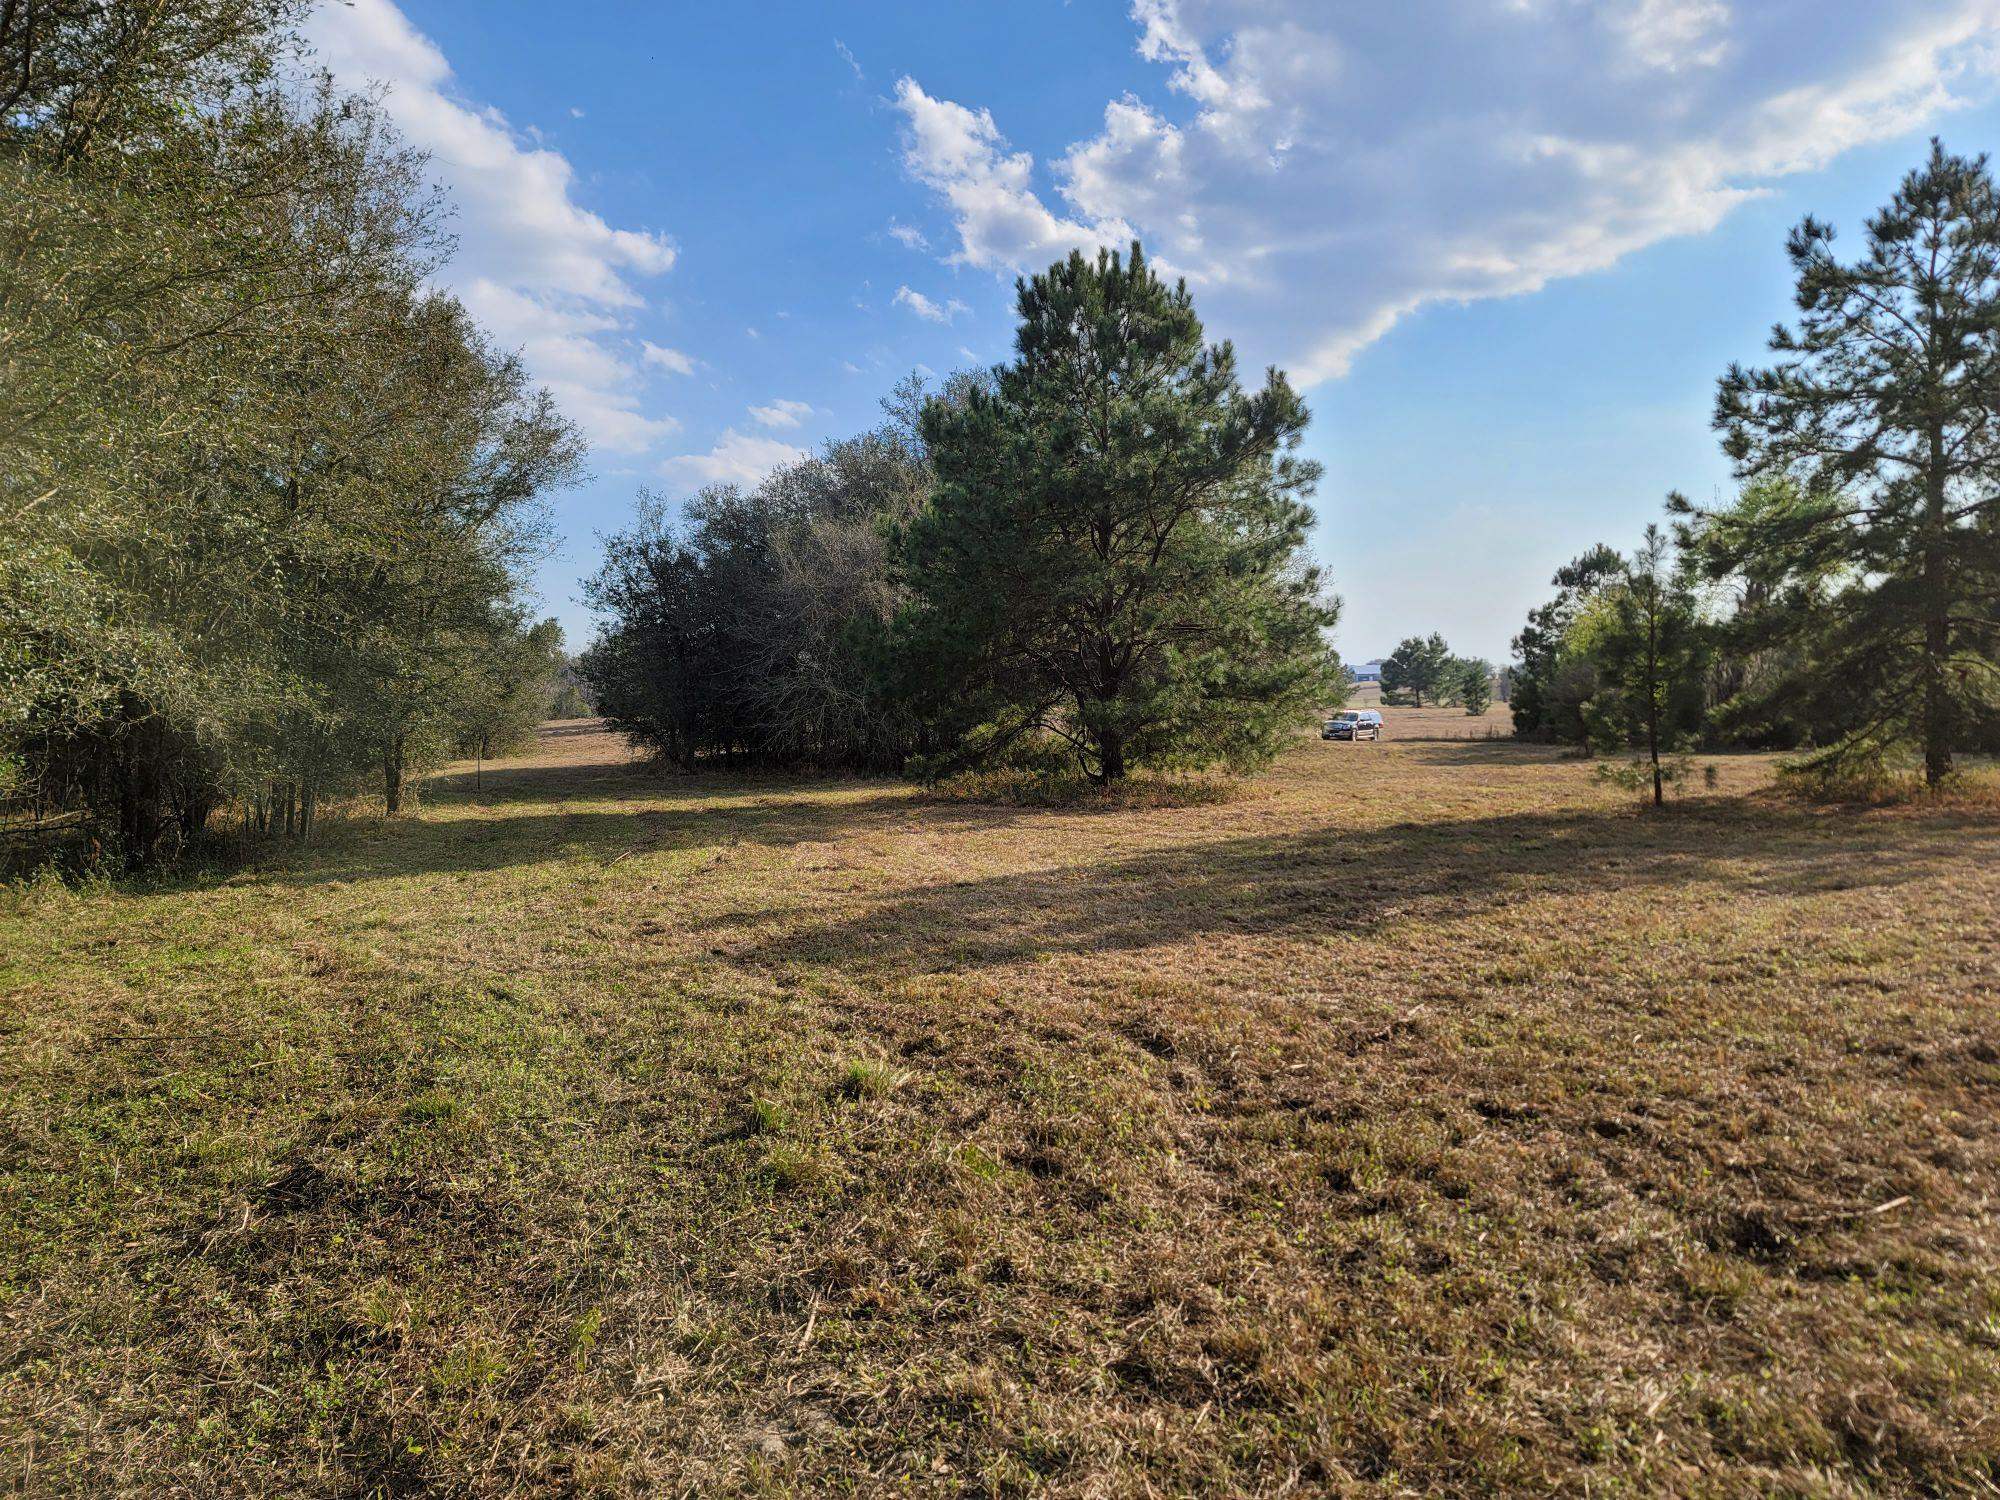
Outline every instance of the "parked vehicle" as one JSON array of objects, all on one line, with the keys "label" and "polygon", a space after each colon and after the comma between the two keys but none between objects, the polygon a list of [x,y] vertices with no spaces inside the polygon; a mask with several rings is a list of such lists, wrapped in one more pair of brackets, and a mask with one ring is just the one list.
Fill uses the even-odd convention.
[{"label": "parked vehicle", "polygon": [[1354,741],[1363,739],[1378,740],[1382,737],[1383,721],[1380,713],[1372,710],[1342,711],[1324,722],[1321,736],[1323,740],[1337,740]]}]

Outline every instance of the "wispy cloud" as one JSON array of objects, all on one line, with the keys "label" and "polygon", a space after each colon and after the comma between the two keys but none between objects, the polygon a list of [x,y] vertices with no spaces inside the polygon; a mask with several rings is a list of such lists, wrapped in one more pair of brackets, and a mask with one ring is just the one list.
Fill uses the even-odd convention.
[{"label": "wispy cloud", "polygon": [[899,287],[892,299],[893,305],[904,307],[925,320],[937,323],[948,323],[961,314],[970,310],[966,304],[954,297],[942,304],[904,284]]},{"label": "wispy cloud", "polygon": [[777,399],[766,405],[749,407],[749,413],[757,423],[768,428],[788,429],[800,426],[804,419],[812,414],[813,408],[809,403],[785,399]]},{"label": "wispy cloud", "polygon": [[658,368],[674,374],[690,375],[694,372],[695,364],[691,357],[679,350],[656,344],[650,341],[642,341],[642,360],[648,366]]}]

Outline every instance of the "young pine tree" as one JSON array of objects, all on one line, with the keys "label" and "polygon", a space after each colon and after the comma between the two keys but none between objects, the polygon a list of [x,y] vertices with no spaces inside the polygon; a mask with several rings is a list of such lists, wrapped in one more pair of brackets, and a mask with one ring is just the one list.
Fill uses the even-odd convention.
[{"label": "young pine tree", "polygon": [[1593,647],[1602,680],[1610,690],[1608,714],[1627,742],[1639,747],[1654,806],[1662,805],[1665,774],[1661,757],[1682,748],[1701,715],[1706,642],[1697,599],[1686,571],[1675,564],[1666,534],[1649,524],[1642,547],[1630,559],[1622,582],[1605,593],[1606,610]]},{"label": "young pine tree", "polygon": [[1309,414],[1278,370],[1252,395],[1240,389],[1230,345],[1207,345],[1185,287],[1162,284],[1135,244],[1129,257],[1073,255],[1019,286],[1017,356],[987,388],[926,406],[921,431],[937,478],[930,502],[896,534],[896,559],[911,596],[895,630],[903,670],[948,749],[942,762],[967,762],[1041,735],[1063,743],[1089,778],[1114,783],[1136,767],[1248,766],[1268,757],[1296,725],[1337,689],[1338,664],[1323,639],[1336,614],[1301,555],[1317,466],[1293,455]]},{"label": "young pine tree", "polygon": [[2000,203],[1984,159],[1955,158],[1934,141],[1929,158],[1866,225],[1865,252],[1851,265],[1834,257],[1831,229],[1808,217],[1789,238],[1800,321],[1773,334],[1777,364],[1759,371],[1733,367],[1720,382],[1715,420],[1740,477],[1754,484],[1736,507],[1706,512],[1676,498],[1687,543],[1712,577],[1754,578],[1763,594],[1763,644],[1805,647],[1784,688],[1796,709],[1827,728],[1832,757],[1914,742],[1933,787],[1952,771],[1954,751],[2000,719],[2000,426],[1992,419],[2000,391]]},{"label": "young pine tree", "polygon": [[1485,713],[1492,703],[1494,673],[1491,664],[1482,658],[1457,659],[1452,664],[1455,678],[1454,694],[1468,716],[1479,716]]}]

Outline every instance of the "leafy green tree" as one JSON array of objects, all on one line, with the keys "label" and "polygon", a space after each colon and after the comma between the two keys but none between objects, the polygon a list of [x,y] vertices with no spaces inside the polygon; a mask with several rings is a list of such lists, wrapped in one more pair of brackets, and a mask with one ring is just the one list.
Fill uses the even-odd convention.
[{"label": "leafy green tree", "polygon": [[584,601],[609,622],[579,659],[579,668],[608,722],[667,764],[691,770],[702,754],[730,744],[731,684],[727,670],[731,642],[724,636],[725,606],[704,565],[704,554],[673,522],[668,505],[642,492],[634,525],[605,539],[605,560],[583,589]]},{"label": "leafy green tree", "polygon": [[1428,637],[1411,637],[1404,640],[1382,664],[1382,696],[1385,703],[1423,707],[1426,701],[1436,704],[1449,696],[1455,686],[1450,650],[1441,635],[1434,633]]},{"label": "leafy green tree", "polygon": [[558,661],[550,685],[550,694],[544,716],[555,721],[592,717],[598,712],[586,681],[582,676],[577,657],[564,651]]},{"label": "leafy green tree", "polygon": [[1136,767],[1248,766],[1263,761],[1336,686],[1337,663],[1324,638],[1337,613],[1302,554],[1317,466],[1295,455],[1309,414],[1275,368],[1253,395],[1241,390],[1230,345],[1207,345],[1186,287],[1162,284],[1135,244],[1129,256],[1075,254],[1019,285],[1016,359],[959,403],[931,402],[921,424],[937,483],[927,505],[897,533],[897,562],[912,597],[897,621],[899,661],[952,765],[995,756],[1039,739],[1054,739],[1090,779],[1114,783]]},{"label": "leafy green tree", "polygon": [[1864,253],[1851,264],[1834,256],[1832,229],[1808,217],[1789,237],[1800,319],[1772,334],[1773,367],[1730,369],[1720,381],[1715,420],[1740,476],[1753,485],[1735,505],[1711,512],[1674,497],[1686,545],[1711,578],[1747,578],[1758,594],[1754,632],[1762,644],[1799,647],[1795,668],[1772,696],[1829,733],[1822,759],[1840,759],[1914,742],[1932,787],[1950,774],[1955,752],[2000,720],[2000,426],[1993,418],[2000,377],[2000,206],[1985,160],[1952,156],[1934,140],[1928,160],[1905,179],[1886,208],[1867,221]]},{"label": "leafy green tree", "polygon": [[19,797],[80,811],[135,865],[198,835],[222,804],[239,802],[247,828],[304,835],[321,795],[353,790],[370,769],[401,771],[412,744],[440,754],[479,674],[480,644],[519,626],[512,599],[540,538],[539,499],[576,461],[574,434],[507,356],[496,355],[454,301],[424,291],[445,250],[421,159],[398,144],[373,103],[298,82],[300,4],[238,0],[0,6],[0,440],[0,753]]},{"label": "leafy green tree", "polygon": [[1524,628],[1512,641],[1516,659],[1509,702],[1516,734],[1525,737],[1552,736],[1563,738],[1581,737],[1566,734],[1562,702],[1573,698],[1578,672],[1565,666],[1563,649],[1576,616],[1605,582],[1623,573],[1624,561],[1613,548],[1600,544],[1559,569],[1551,581],[1557,591],[1553,599],[1531,611]]},{"label": "leafy green tree", "polygon": [[[676,525],[663,504],[644,496],[637,525],[607,540],[605,564],[585,592],[606,623],[578,667],[614,725],[670,763],[690,768],[703,759],[898,771],[918,739],[916,716],[893,690],[883,648],[888,624],[903,594],[889,567],[887,532],[919,509],[932,481],[914,414],[928,398],[923,381],[910,379],[883,403],[889,419],[871,433],[826,444],[821,453],[777,469],[752,488],[714,487],[691,498]],[[948,402],[977,381],[954,376],[940,396]]]},{"label": "leafy green tree", "polygon": [[495,618],[489,639],[468,652],[468,669],[456,686],[457,709],[452,726],[457,754],[482,759],[505,755],[528,743],[557,696],[560,677],[566,663],[561,626],[551,618],[529,626],[515,611]]}]

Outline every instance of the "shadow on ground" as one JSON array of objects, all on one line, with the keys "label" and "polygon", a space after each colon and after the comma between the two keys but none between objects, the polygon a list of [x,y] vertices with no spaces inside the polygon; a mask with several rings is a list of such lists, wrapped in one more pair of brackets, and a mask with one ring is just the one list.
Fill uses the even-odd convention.
[{"label": "shadow on ground", "polygon": [[1989,820],[1932,819],[1920,825],[1845,823],[1834,838],[1823,821],[1728,800],[1648,816],[1624,810],[1512,815],[1358,830],[1325,826],[1290,837],[1242,837],[1182,844],[1063,868],[926,886],[855,913],[823,918],[804,905],[789,913],[744,909],[714,915],[703,925],[716,933],[783,929],[729,953],[734,961],[831,963],[895,975],[1001,965],[1060,954],[1138,950],[1207,935],[1335,936],[1373,933],[1399,919],[1462,919],[1533,897],[1724,881],[1735,891],[1804,898],[1830,891],[1890,887],[1926,878],[1972,857],[2000,860],[2000,829]]},{"label": "shadow on ground", "polygon": [[[608,811],[556,785],[512,800],[437,799],[432,808],[455,815],[353,822],[329,827],[322,841],[302,851],[280,848],[258,870],[259,879],[291,887],[442,874],[470,875],[557,860],[592,858],[608,863],[633,856],[749,844],[785,848],[804,843],[829,843],[904,830],[920,821],[927,830],[1002,829],[1026,814],[1021,808],[920,802],[905,785],[843,782],[840,797],[824,796],[825,784],[706,777],[632,782],[600,799],[642,802],[646,805]],[[231,867],[221,865],[209,878],[227,878]]]},{"label": "shadow on ground", "polygon": [[[556,860],[600,860],[690,850],[848,843],[918,831],[940,836],[997,831],[1031,818],[1049,833],[1046,849],[1083,856],[1052,868],[906,887],[884,899],[846,896],[805,883],[773,886],[770,903],[718,912],[700,924],[741,963],[833,962],[893,974],[1000,965],[1049,954],[1136,950],[1206,934],[1365,935],[1406,917],[1458,919],[1533,896],[1727,881],[1740,890],[1787,896],[1905,884],[1970,855],[2000,860],[2000,828],[1990,818],[1834,819],[1757,799],[1699,798],[1652,815],[1627,807],[1567,808],[1361,828],[1323,825],[1281,835],[1191,839],[1163,833],[1156,847],[1088,858],[1100,810],[1057,811],[922,800],[904,783],[757,775],[655,773],[634,762],[509,765],[486,771],[482,790],[463,775],[431,782],[425,794],[434,816],[336,826],[318,847],[278,855],[257,878],[290,887],[444,874],[471,875]],[[1408,753],[1429,765],[1507,768],[1559,759],[1550,747],[1438,742]]]}]

